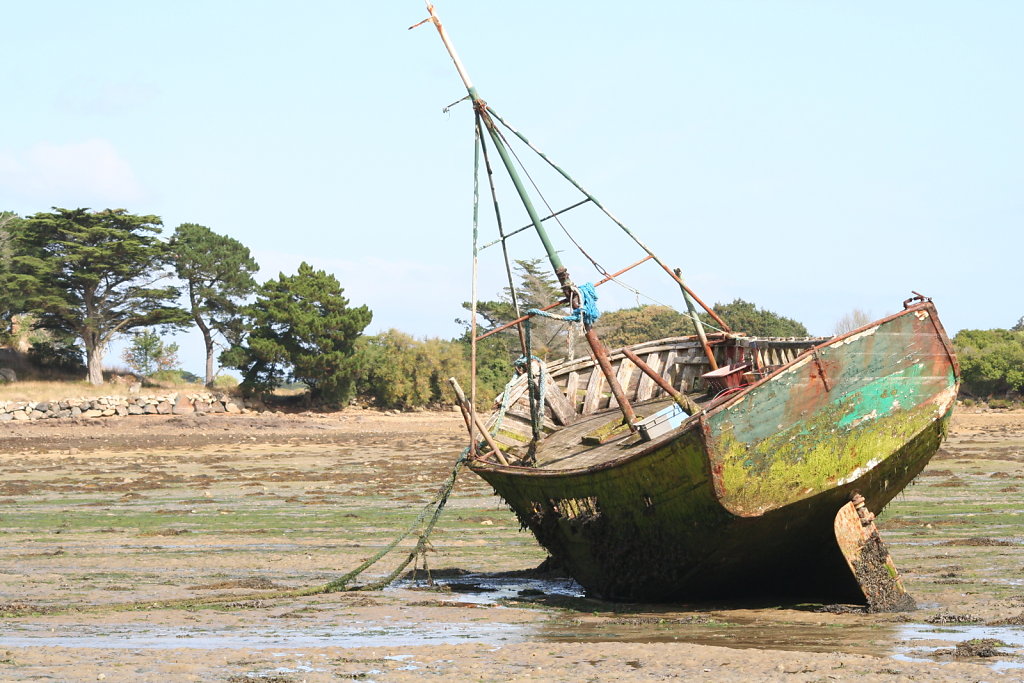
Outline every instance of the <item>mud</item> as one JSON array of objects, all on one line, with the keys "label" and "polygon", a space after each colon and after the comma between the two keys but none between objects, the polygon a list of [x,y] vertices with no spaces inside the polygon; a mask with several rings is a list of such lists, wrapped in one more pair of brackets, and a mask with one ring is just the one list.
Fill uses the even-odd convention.
[{"label": "mud", "polygon": [[[1005,489],[1024,485],[1024,413],[957,414],[950,439],[928,469],[878,518],[882,535],[919,610],[901,614],[868,614],[856,606],[772,604],[643,605],[606,603],[586,597],[571,580],[535,570],[545,554],[478,478],[461,474],[425,559],[428,569],[388,590],[285,598],[272,596],[339,577],[406,529],[439,486],[466,442],[460,416],[452,414],[381,415],[367,410],[335,414],[126,418],[72,424],[23,424],[0,427],[0,616],[0,680],[252,681],[418,680],[428,676],[456,680],[784,680],[789,681],[1024,680],[1024,579],[1024,502]],[[160,608],[170,601],[214,597],[225,601],[181,610]],[[386,575],[402,558],[395,556],[372,570],[370,578]],[[986,638],[1000,642],[991,656],[978,656]]]}]

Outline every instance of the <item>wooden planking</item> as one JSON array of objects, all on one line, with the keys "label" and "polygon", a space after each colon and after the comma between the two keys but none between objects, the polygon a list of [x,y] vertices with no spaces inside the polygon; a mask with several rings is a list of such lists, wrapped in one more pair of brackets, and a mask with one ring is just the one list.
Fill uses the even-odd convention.
[{"label": "wooden planking", "polygon": [[554,421],[563,426],[571,423],[576,418],[575,406],[562,392],[557,382],[546,373],[544,378],[545,384],[544,397],[545,401],[550,408]]},{"label": "wooden planking", "polygon": [[[635,399],[638,402],[646,401],[653,397],[658,387],[654,380],[643,373],[637,388]],[[656,373],[661,374],[664,365],[663,361],[667,352],[656,352],[648,354],[644,360]]]},{"label": "wooden planking", "polygon": [[[525,396],[528,388],[528,383],[526,375],[522,375],[517,378],[517,382],[512,388],[509,395],[508,404],[512,405]],[[496,398],[496,404],[500,405],[503,398],[503,394],[499,394]]]},{"label": "wooden planking", "polygon": [[[524,421],[528,433],[532,435],[532,424],[529,406],[525,406],[519,404],[509,409],[506,414],[506,420],[508,416],[517,417]],[[552,431],[556,429],[555,423],[545,414],[542,420],[542,430]]]},{"label": "wooden planking", "polygon": [[[608,393],[607,383],[592,358],[569,359],[551,361],[546,379],[548,383],[547,391],[551,392],[556,383],[565,390],[546,395],[546,408],[555,423],[565,424],[575,420],[577,415],[587,415],[615,403]],[[643,343],[630,347],[660,374],[682,391],[693,391],[700,386],[700,375],[708,369],[706,359],[697,341],[691,337],[679,337]],[[750,350],[756,352],[762,366],[778,366],[791,362],[810,346],[821,340],[803,339],[786,340],[750,339]],[[634,367],[621,353],[613,351],[610,356],[626,395],[633,401],[641,402],[660,396],[662,392],[653,381]],[[510,394],[510,401],[526,409],[527,378],[523,375],[513,384]],[[723,347],[716,347],[716,356],[722,365],[725,361]],[[523,426],[528,429],[528,420]]]},{"label": "wooden planking", "polygon": [[579,415],[581,402],[579,401],[578,394],[579,381],[580,377],[578,371],[570,371],[568,375],[566,386],[565,394],[572,406],[575,415]]},{"label": "wooden planking", "polygon": [[[627,404],[630,393],[629,388],[630,382],[634,372],[639,370],[635,364],[624,356],[620,361],[615,374],[615,378],[627,398]],[[609,400],[608,407],[614,407],[619,406],[613,395]]]},{"label": "wooden planking", "polygon": [[[701,386],[700,376],[710,368],[697,339],[690,335],[641,343],[629,347],[653,367],[674,386],[684,392],[698,391]],[[602,408],[616,405],[609,395],[607,383],[592,357],[560,359],[550,363],[549,371],[565,388],[565,397],[577,415],[588,415]],[[763,366],[776,366],[789,363],[811,346],[823,340],[815,338],[785,340],[781,339],[750,338],[738,340],[737,351],[748,347],[757,353]],[[630,363],[619,350],[612,350],[609,357],[614,366],[618,363],[617,375],[627,396],[638,402],[662,395],[661,389]],[[715,355],[720,367],[727,362],[726,350],[723,346],[715,345]],[[517,399],[525,395],[525,380],[513,389]],[[714,341],[724,339],[723,335],[709,335]],[[555,408],[549,403],[553,416]]]},{"label": "wooden planking", "polygon": [[495,438],[500,443],[510,446],[522,446],[524,442],[528,442],[532,440],[532,427],[530,423],[516,416],[510,416],[507,414]]},{"label": "wooden planking", "polygon": [[599,408],[606,381],[604,376],[595,363],[586,389],[586,393],[583,404],[581,414],[586,415],[593,413]]},{"label": "wooden planking", "polygon": [[676,367],[677,352],[673,349],[669,349],[664,354],[664,365],[662,375],[671,385],[685,392],[687,389],[680,389],[678,381],[681,374],[680,369]]}]

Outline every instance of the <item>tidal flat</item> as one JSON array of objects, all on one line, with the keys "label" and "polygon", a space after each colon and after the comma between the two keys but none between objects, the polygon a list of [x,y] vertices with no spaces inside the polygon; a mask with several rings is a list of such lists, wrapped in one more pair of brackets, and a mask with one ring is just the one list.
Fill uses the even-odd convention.
[{"label": "tidal flat", "polygon": [[[350,410],[334,414],[127,417],[51,425],[11,425],[0,430],[0,616],[0,680],[210,681],[449,680],[640,680],[678,677],[693,680],[1024,680],[1024,412],[958,410],[944,447],[924,471],[880,516],[880,528],[919,610],[908,614],[866,614],[833,606],[776,603],[657,605],[617,604],[590,599],[569,579],[535,572],[547,555],[482,481],[463,471],[416,573],[383,590],[296,596],[294,592],[329,582],[357,566],[409,527],[446,477],[467,440],[461,419],[450,412],[395,415]],[[412,538],[359,579],[369,581],[385,575],[409,554]]]}]

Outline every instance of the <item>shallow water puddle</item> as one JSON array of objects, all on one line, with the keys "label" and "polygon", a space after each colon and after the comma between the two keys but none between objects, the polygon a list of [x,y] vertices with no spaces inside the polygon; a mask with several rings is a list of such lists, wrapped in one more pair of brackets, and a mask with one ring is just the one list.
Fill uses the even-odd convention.
[{"label": "shallow water puddle", "polygon": [[899,627],[899,637],[902,642],[896,649],[893,659],[908,661],[929,661],[929,654],[933,655],[939,651],[954,648],[956,644],[986,639],[998,641],[1004,645],[995,648],[1003,654],[981,659],[997,670],[1016,669],[1024,668],[1024,629],[1019,627],[963,626],[941,626],[921,624],[907,624]]},{"label": "shallow water puddle", "polygon": [[490,623],[394,623],[366,622],[340,628],[313,627],[308,629],[246,629],[244,633],[230,630],[162,628],[132,625],[115,629],[81,625],[75,627],[73,632],[57,632],[29,625],[9,629],[0,639],[0,644],[6,647],[56,647],[118,649],[247,649],[337,647],[409,646],[450,644],[479,641],[494,644],[525,641],[528,635],[527,627],[516,624]]},{"label": "shallow water puddle", "polygon": [[[538,618],[526,623],[505,622],[492,611],[487,620],[466,619],[465,612],[453,611],[451,621],[433,617],[428,620],[361,619],[335,623],[313,620],[304,624],[279,628],[195,627],[163,627],[150,624],[66,624],[56,629],[38,624],[7,623],[0,644],[9,647],[62,647],[145,650],[150,649],[264,649],[330,647],[404,647],[472,642],[498,646],[518,642],[616,642],[649,643],[676,642],[737,648],[881,655],[904,661],[924,660],[967,640],[990,638],[1001,642],[998,656],[973,659],[997,669],[1024,668],[1024,628],[885,623],[871,621],[810,623],[780,621],[778,610],[767,610],[764,617],[736,614],[724,609],[711,612],[686,612],[627,606],[586,600],[580,587],[570,579],[546,580],[504,576],[467,574],[435,581],[430,589],[415,581],[404,581],[385,592],[421,590],[426,602],[439,607],[492,607],[499,614],[505,604],[527,606],[536,610]],[[565,600],[575,601],[570,609],[558,608]]]},{"label": "shallow water puddle", "polygon": [[[497,604],[504,600],[541,596],[555,596],[573,598],[582,598],[585,594],[582,588],[572,579],[537,579],[489,574],[467,574],[458,578],[435,579],[433,587],[441,591],[440,596],[442,600],[448,595],[460,602],[484,605]],[[432,588],[423,581],[400,581],[395,583],[394,588],[417,589]]]}]

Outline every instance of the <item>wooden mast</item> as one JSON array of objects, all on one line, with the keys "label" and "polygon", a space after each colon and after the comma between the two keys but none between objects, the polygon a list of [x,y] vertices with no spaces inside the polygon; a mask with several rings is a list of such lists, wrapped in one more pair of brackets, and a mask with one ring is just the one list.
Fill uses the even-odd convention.
[{"label": "wooden mast", "polygon": [[[467,90],[477,116],[495,147],[543,246],[553,270],[572,309],[580,308],[579,294],[551,241],[502,139],[488,111],[487,104],[478,94],[443,25],[435,13],[433,6],[428,1],[427,8],[430,16],[425,20],[434,24]],[[594,357],[606,378],[625,420],[631,431],[636,431],[636,416],[611,366],[606,350],[589,323],[585,323],[585,337]],[[532,364],[527,360],[528,373]],[[539,406],[538,410],[543,410],[543,406]]]}]

